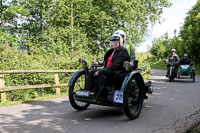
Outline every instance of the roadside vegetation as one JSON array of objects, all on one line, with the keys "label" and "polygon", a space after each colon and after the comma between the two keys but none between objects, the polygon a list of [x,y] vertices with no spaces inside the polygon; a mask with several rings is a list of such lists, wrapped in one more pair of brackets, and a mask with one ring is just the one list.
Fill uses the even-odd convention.
[{"label": "roadside vegetation", "polygon": [[0,103],[0,107],[3,106],[7,106],[20,104],[25,103],[31,102],[44,100],[57,98],[62,97],[67,95],[67,93],[63,93],[60,95],[50,94],[46,94],[43,96],[32,98],[27,97],[26,99],[23,99],[15,101],[4,101]]},{"label": "roadside vegetation", "polygon": [[150,56],[149,52],[145,52],[143,53],[137,53],[136,56],[136,60],[138,60],[139,61],[138,68],[143,67],[147,68],[146,69],[146,70],[140,72],[145,80],[149,78],[151,74],[151,64],[149,62]]},{"label": "roadside vegetation", "polygon": [[200,124],[198,125],[189,131],[187,132],[190,133],[199,133],[200,131]]},{"label": "roadside vegetation", "polygon": [[178,34],[176,30],[174,30],[174,35],[171,39],[168,34],[168,33],[165,34],[160,36],[159,38],[155,38],[152,43],[152,46],[150,50],[151,55],[153,55],[150,62],[152,62],[152,68],[166,69],[165,60],[165,58],[171,53],[171,49],[176,49],[176,52],[179,57],[179,58],[183,58],[184,53],[187,53],[189,57],[193,62],[196,69],[196,74],[200,74],[200,27],[200,0],[198,0],[196,4],[192,7],[192,9],[188,11],[187,16],[185,19],[183,26],[180,28],[180,32]]}]

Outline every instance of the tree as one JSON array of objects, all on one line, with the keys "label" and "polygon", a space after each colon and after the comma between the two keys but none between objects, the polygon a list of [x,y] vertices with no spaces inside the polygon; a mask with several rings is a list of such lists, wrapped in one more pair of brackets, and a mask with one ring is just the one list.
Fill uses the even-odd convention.
[{"label": "tree", "polygon": [[184,25],[181,27],[180,36],[182,40],[182,44],[183,52],[184,52],[188,53],[191,58],[197,62],[199,62],[200,60],[200,0],[197,1],[197,2],[187,14],[189,15],[185,18]]},{"label": "tree", "polygon": [[[159,19],[164,7],[169,7],[170,3],[166,0],[147,0],[143,1],[139,0],[92,0],[39,0],[36,1],[32,0],[12,0],[8,8],[14,9],[16,5],[21,7],[16,9],[22,9],[26,11],[29,15],[23,16],[25,15],[21,13],[19,16],[17,12],[12,12],[16,17],[12,20],[10,25],[14,26],[15,30],[6,29],[11,34],[15,34],[19,37],[20,41],[20,46],[28,52],[32,49],[40,47],[49,51],[56,51],[56,53],[67,53],[71,51],[71,50],[75,51],[81,48],[86,49],[95,55],[98,51],[106,50],[109,45],[110,40],[109,39],[112,34],[118,29],[126,30],[127,36],[127,42],[130,44],[138,45],[144,38],[148,33],[148,27],[151,22],[152,26]],[[20,23],[16,22],[20,20]]]},{"label": "tree", "polygon": [[[81,48],[88,49],[93,52],[98,52],[100,48],[106,48],[109,44],[109,39],[116,29],[124,29],[127,33],[128,43],[136,45],[142,41],[144,37],[148,34],[148,26],[150,22],[152,25],[157,21],[158,21],[164,7],[169,7],[170,3],[166,0],[147,0],[143,1],[139,0],[129,0],[131,1],[123,0],[100,0],[53,0],[55,1],[47,0],[39,0],[35,1],[31,0],[19,0],[20,5],[21,5],[30,13],[30,17],[21,18],[23,23],[21,27],[21,31],[25,34],[22,36],[26,36],[29,38],[25,38],[26,42],[31,39],[31,42],[37,43],[38,45],[46,48],[51,47],[56,45],[62,49],[62,47],[69,47],[74,50]],[[48,38],[54,38],[54,40],[49,41]],[[55,29],[54,35],[50,34]],[[64,43],[58,40],[65,40]]]},{"label": "tree", "polygon": [[10,2],[3,0],[1,0],[0,3],[0,24],[1,26],[0,33],[4,35],[2,36],[1,37],[1,42],[0,44],[4,44],[6,42],[11,46],[13,46],[15,43],[17,46],[17,32],[20,26],[20,25],[19,21],[18,23],[19,17],[27,16],[29,13],[25,10],[24,10],[23,6],[19,5],[17,1],[15,0],[14,0]]}]

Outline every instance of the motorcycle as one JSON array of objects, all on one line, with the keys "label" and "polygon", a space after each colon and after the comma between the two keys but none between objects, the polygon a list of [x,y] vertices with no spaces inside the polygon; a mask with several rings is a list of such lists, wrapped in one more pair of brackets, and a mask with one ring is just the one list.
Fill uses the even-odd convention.
[{"label": "motorcycle", "polygon": [[177,62],[173,59],[172,59],[168,62],[166,63],[170,66],[169,73],[168,77],[170,82],[172,82],[177,76],[177,70],[179,69],[175,67],[178,66],[178,62]]}]

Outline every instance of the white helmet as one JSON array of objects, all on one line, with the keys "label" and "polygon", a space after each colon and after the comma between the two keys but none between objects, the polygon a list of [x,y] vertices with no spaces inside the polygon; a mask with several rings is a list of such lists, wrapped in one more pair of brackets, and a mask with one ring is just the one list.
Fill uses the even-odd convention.
[{"label": "white helmet", "polygon": [[111,43],[111,47],[112,45],[112,41],[119,41],[120,42],[119,45],[122,46],[123,44],[123,39],[121,35],[119,34],[113,34],[110,39]]},{"label": "white helmet", "polygon": [[122,30],[117,30],[117,32],[116,30],[114,34],[120,34],[121,35],[123,39],[123,44],[125,42],[126,38],[126,33]]},{"label": "white helmet", "polygon": [[176,50],[174,49],[172,49],[171,52],[176,52]]}]

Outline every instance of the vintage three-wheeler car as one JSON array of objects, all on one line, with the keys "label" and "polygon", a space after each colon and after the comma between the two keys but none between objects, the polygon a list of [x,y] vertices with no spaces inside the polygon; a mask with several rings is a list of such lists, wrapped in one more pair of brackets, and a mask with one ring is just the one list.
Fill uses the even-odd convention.
[{"label": "vintage three-wheeler car", "polygon": [[[111,84],[107,83],[105,86],[104,91],[103,90],[104,97],[99,96],[92,92],[84,90],[85,81],[90,70],[95,69],[97,69],[97,67],[103,66],[103,62],[96,63],[92,63],[91,68],[89,68],[86,61],[82,59],[79,59],[79,61],[82,65],[82,70],[80,70],[74,73],[71,78],[69,82],[69,100],[72,107],[79,111],[87,109],[91,103],[92,104],[103,105],[108,106],[123,107],[126,114],[128,118],[133,119],[134,119],[138,117],[142,109],[144,99],[147,98],[146,93],[150,93],[151,94],[153,90],[152,86],[151,81],[149,81],[145,83],[142,76],[139,71],[143,68],[136,68],[138,61],[135,61],[135,67],[132,67],[130,62],[124,62],[124,66],[126,69],[126,75],[121,77],[119,72],[114,78],[118,78],[117,83],[116,82]],[[120,83],[119,81],[121,81],[121,85]]]}]

